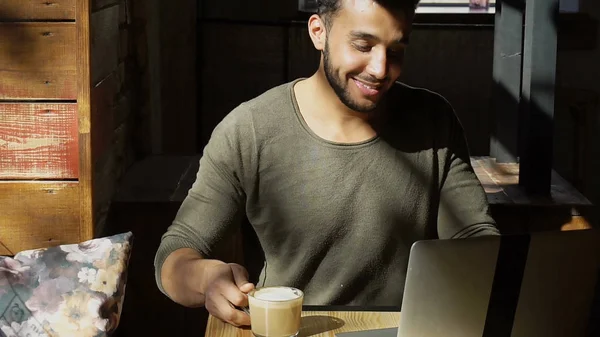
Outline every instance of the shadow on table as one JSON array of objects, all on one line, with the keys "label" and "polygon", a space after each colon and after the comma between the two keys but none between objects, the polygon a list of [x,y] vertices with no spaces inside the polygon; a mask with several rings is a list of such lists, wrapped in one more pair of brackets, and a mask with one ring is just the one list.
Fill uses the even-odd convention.
[{"label": "shadow on table", "polygon": [[298,337],[307,337],[317,335],[329,331],[337,329],[344,326],[345,322],[341,319],[335,317],[319,315],[317,316],[310,316],[302,317],[301,326]]}]

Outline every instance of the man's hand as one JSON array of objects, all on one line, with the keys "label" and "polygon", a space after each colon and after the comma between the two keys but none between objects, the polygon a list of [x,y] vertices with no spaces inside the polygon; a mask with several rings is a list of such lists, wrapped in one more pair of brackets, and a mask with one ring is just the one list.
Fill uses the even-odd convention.
[{"label": "man's hand", "polygon": [[244,312],[235,308],[234,306],[243,307],[248,305],[247,293],[254,289],[254,285],[248,281],[248,272],[243,266],[236,264],[226,264],[225,263],[215,265],[205,270],[204,283],[205,306],[209,313],[218,318],[226,322],[235,326],[250,326],[250,317]]},{"label": "man's hand", "polygon": [[175,302],[187,307],[204,307],[215,317],[235,326],[250,326],[250,317],[242,311],[233,306],[243,307],[248,305],[247,293],[254,289],[254,285],[248,281],[248,272],[243,266],[236,264],[229,264],[219,260],[211,259],[205,259],[195,250],[188,248],[182,248],[170,254],[166,259],[161,270],[161,276],[162,284],[166,294]]}]

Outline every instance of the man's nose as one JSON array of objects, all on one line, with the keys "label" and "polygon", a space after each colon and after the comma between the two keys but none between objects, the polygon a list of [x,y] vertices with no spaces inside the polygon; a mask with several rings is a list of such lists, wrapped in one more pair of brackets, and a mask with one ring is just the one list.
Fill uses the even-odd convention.
[{"label": "man's nose", "polygon": [[372,56],[367,69],[368,73],[379,80],[384,80],[387,76],[388,71],[387,56],[385,50],[381,51],[382,50],[372,50]]}]

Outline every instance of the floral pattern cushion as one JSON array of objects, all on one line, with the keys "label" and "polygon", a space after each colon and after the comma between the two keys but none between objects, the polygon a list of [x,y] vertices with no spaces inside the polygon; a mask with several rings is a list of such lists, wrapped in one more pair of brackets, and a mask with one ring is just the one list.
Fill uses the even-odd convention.
[{"label": "floral pattern cushion", "polygon": [[0,337],[93,337],[110,336],[118,326],[124,298],[128,264],[133,235],[129,232],[104,238],[99,238],[81,243],[19,252],[13,258],[0,256]]}]

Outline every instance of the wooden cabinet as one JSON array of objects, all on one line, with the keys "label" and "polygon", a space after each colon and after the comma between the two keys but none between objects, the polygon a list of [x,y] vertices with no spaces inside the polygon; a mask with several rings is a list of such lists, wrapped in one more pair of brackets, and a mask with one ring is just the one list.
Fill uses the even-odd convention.
[{"label": "wooden cabinet", "polygon": [[45,182],[27,181],[0,182],[0,213],[2,217],[0,221],[0,255],[11,255],[23,249],[45,247],[68,243],[78,242],[81,238],[86,238],[90,235],[81,224],[82,216],[79,206],[81,184],[77,182],[66,182],[51,181]]},{"label": "wooden cabinet", "polygon": [[[25,1],[21,0],[3,0],[0,4],[0,20],[46,20],[50,21],[57,20],[70,20],[72,21],[76,19],[76,4],[77,0],[61,0],[33,1],[29,0]],[[86,3],[88,0],[84,0]]]},{"label": "wooden cabinet", "polygon": [[76,100],[77,96],[76,36],[77,25],[73,23],[32,23],[28,22],[8,23],[0,23],[0,48],[3,52],[0,58],[0,77],[2,81],[0,87],[0,99],[37,100]]},{"label": "wooden cabinet", "polygon": [[[91,98],[95,86],[102,93],[102,81],[118,69],[117,55],[109,55],[111,51],[118,51],[120,36],[107,41],[106,31],[119,32],[119,15],[121,7],[127,1],[57,0],[40,1],[0,0],[0,255],[11,255],[22,250],[83,241],[95,237],[99,230],[97,226],[99,204],[100,200],[93,200],[93,188],[95,172],[103,172],[98,162],[106,162],[106,146],[100,142],[110,143],[112,130],[105,127],[113,108],[113,96],[108,98],[102,94]],[[99,27],[91,26],[93,15]],[[93,13],[94,6],[101,6],[102,10]],[[92,110],[99,117],[93,119]]]}]

